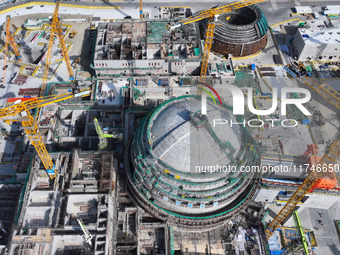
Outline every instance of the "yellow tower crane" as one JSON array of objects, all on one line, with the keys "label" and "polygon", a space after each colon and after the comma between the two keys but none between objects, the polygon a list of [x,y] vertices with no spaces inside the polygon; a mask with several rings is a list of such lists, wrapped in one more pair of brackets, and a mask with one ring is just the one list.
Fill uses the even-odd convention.
[{"label": "yellow tower crane", "polygon": [[[202,61],[199,81],[204,84],[206,76],[209,60],[209,54],[212,46],[214,35],[215,24],[215,20],[219,15],[230,12],[234,10],[242,8],[251,5],[264,1],[265,0],[243,0],[238,2],[224,5],[212,8],[207,10],[201,11],[194,15],[178,22],[174,25],[169,27],[170,31],[171,30],[178,28],[184,25],[199,21],[204,19],[208,19],[208,23],[205,35],[205,39],[203,56]],[[202,93],[202,89],[198,89],[198,93]],[[200,83],[198,86],[203,87]]]},{"label": "yellow tower crane", "polygon": [[10,17],[9,14],[6,18],[6,29],[5,34],[6,32],[5,39],[5,49],[4,47],[5,53],[4,59],[3,76],[2,80],[3,84],[5,82],[7,65],[8,49],[8,45],[10,44],[13,50],[17,60],[22,61],[21,56],[19,52],[18,47],[15,41],[13,34],[11,34],[10,29]]},{"label": "yellow tower crane", "polygon": [[143,4],[142,0],[139,0],[139,9],[140,19],[143,19],[144,18],[143,11]]},{"label": "yellow tower crane", "polygon": [[[22,61],[22,59],[18,49],[18,47],[15,41],[13,34],[8,30],[9,35],[8,36],[9,42],[14,52],[15,56],[17,60]],[[10,23],[10,16],[7,16],[7,22]]]},{"label": "yellow tower crane", "polygon": [[52,161],[42,140],[42,136],[34,119],[30,114],[30,110],[41,107],[61,101],[76,97],[81,97],[86,96],[90,93],[90,89],[86,88],[87,89],[73,89],[72,92],[67,93],[58,95],[54,95],[46,98],[42,97],[34,98],[24,101],[18,100],[12,105],[2,109],[0,109],[0,119],[1,119],[8,124],[19,121],[21,122],[24,130],[33,146],[34,146],[51,180],[53,180],[56,176],[56,170]]},{"label": "yellow tower crane", "polygon": [[48,80],[49,67],[50,67],[54,40],[56,35],[57,37],[58,35],[59,42],[62,52],[63,56],[65,60],[69,76],[69,78],[72,82],[74,80],[73,73],[72,69],[64,39],[63,31],[61,25],[58,15],[59,12],[60,0],[56,0],[56,6],[53,14],[53,18],[51,28],[50,37],[47,52],[44,71],[42,87],[41,91],[44,92],[45,87]]},{"label": "yellow tower crane", "polygon": [[327,171],[331,172],[336,170],[334,167],[340,157],[340,131],[332,144],[327,148],[326,152],[322,158],[318,163],[317,166],[313,166],[314,171],[312,171],[298,189],[268,226],[266,230],[266,236],[267,240],[272,236],[274,232],[281,224],[292,212],[295,207],[310,190],[317,184],[319,180]]},{"label": "yellow tower crane", "polygon": [[[49,70],[51,62],[51,58],[53,49],[53,45],[55,38],[55,36],[57,36],[59,40],[59,44],[66,64],[70,80],[73,81],[74,77],[66,46],[65,44],[63,30],[58,16],[59,12],[60,0],[56,0],[56,4],[53,15],[49,42],[46,56],[45,67],[44,71],[42,84],[41,89],[41,96],[43,96],[44,95],[46,86],[48,79]],[[38,124],[39,117],[40,119],[41,110],[42,109],[38,108],[35,120]]]},{"label": "yellow tower crane", "polygon": [[5,83],[6,76],[7,62],[8,49],[9,39],[9,25],[10,25],[8,21],[8,19],[7,17],[6,29],[5,42],[5,46],[4,50],[5,52],[4,59],[3,72],[3,76],[1,81],[4,83]]},{"label": "yellow tower crane", "polygon": [[313,79],[307,77],[303,77],[302,79],[307,86],[320,95],[327,101],[337,108],[338,109],[340,109],[340,94],[339,92],[335,90],[326,83],[320,80],[311,80]]}]

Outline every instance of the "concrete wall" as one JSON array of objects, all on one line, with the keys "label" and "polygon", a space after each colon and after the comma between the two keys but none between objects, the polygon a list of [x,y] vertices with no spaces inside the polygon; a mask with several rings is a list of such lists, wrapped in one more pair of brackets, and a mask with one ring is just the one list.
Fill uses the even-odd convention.
[{"label": "concrete wall", "polygon": [[[182,60],[171,62],[173,61],[169,62],[166,60],[111,60],[94,60],[94,64],[93,66],[96,71],[96,74],[101,76],[106,75],[125,75],[145,75],[149,73],[157,75],[167,75],[173,73],[180,75],[183,73],[183,67]],[[186,61],[185,68],[188,75],[193,74],[199,74],[200,60],[195,61]]]}]

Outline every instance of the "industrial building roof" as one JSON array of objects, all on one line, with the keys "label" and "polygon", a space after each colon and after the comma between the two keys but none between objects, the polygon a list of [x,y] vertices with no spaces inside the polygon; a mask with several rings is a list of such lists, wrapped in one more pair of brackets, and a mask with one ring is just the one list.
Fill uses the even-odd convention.
[{"label": "industrial building roof", "polygon": [[303,38],[305,44],[318,44],[316,45],[323,44],[338,44],[340,49],[340,29],[337,28],[331,29],[316,30],[312,29],[305,29],[301,28],[300,30],[299,28],[299,32]]},{"label": "industrial building roof", "polygon": [[304,14],[305,13],[313,13],[312,8],[309,6],[295,6],[295,9],[296,13]]}]

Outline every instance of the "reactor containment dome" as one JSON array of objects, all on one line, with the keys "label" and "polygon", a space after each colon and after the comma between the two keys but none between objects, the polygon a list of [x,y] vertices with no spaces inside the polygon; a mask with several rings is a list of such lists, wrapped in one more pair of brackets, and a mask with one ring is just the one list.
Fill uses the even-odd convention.
[{"label": "reactor containment dome", "polygon": [[128,149],[126,151],[125,163],[130,190],[133,196],[146,211],[174,226],[191,230],[216,227],[221,225],[232,215],[244,209],[254,195],[260,173],[239,171],[242,167],[259,165],[259,156],[256,151],[256,146],[250,137],[246,128],[241,125],[214,125],[214,119],[224,119],[239,123],[243,121],[239,115],[238,119],[225,107],[207,100],[207,115],[201,115],[201,101],[195,96],[183,96],[165,102],[143,119],[130,140]]}]

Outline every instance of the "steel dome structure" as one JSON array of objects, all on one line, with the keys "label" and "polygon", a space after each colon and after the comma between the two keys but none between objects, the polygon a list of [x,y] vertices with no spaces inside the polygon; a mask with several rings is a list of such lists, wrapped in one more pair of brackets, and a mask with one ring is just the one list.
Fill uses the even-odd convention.
[{"label": "steel dome structure", "polygon": [[214,125],[214,119],[227,119],[235,123],[243,121],[231,114],[229,110],[208,100],[207,115],[201,115],[201,101],[195,96],[183,96],[165,102],[142,120],[135,132],[126,151],[125,162],[129,186],[131,193],[144,209],[159,218],[173,225],[191,230],[216,227],[223,223],[232,215],[245,208],[255,192],[259,174],[255,172],[240,172],[241,167],[259,165],[259,156],[246,128],[240,125]]}]

